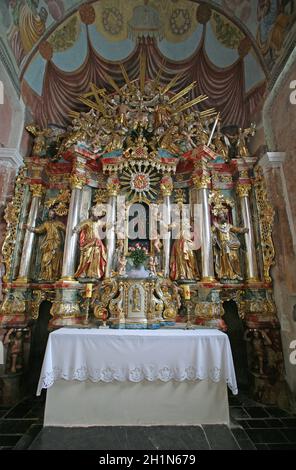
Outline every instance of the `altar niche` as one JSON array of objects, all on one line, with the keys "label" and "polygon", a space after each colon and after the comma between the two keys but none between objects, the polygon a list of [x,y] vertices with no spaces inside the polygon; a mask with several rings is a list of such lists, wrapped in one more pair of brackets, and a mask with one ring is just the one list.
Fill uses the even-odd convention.
[{"label": "altar niche", "polygon": [[149,236],[150,230],[149,231],[150,223],[150,202],[142,202],[138,201],[134,201],[127,205],[126,230],[127,236],[125,240],[125,255],[130,257],[131,253],[131,248],[135,248],[137,244],[146,249],[148,254],[153,257],[154,253],[153,246]]}]

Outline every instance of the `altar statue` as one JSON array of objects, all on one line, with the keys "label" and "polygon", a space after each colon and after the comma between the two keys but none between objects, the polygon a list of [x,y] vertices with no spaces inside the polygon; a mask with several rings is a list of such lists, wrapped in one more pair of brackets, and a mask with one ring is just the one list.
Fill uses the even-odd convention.
[{"label": "altar statue", "polygon": [[105,246],[100,237],[100,229],[106,227],[106,221],[101,219],[106,213],[105,209],[102,209],[98,214],[93,207],[90,212],[90,218],[81,222],[79,225],[74,228],[74,233],[80,233],[79,243],[80,247],[80,262],[75,274],[75,278],[101,279],[104,275],[107,261],[107,254]]},{"label": "altar statue", "polygon": [[27,225],[27,229],[32,232],[39,235],[45,235],[40,245],[41,258],[39,279],[45,281],[51,282],[59,279],[62,267],[64,239],[65,225],[61,221],[55,220],[55,213],[53,210],[49,210],[48,219],[36,228],[33,228]]},{"label": "altar statue", "polygon": [[174,242],[171,253],[170,268],[170,276],[172,280],[186,279],[187,280],[195,280],[199,278],[199,274],[196,260],[194,252],[193,234],[190,229],[190,223],[183,219],[181,222],[180,238],[176,239]]},{"label": "altar statue", "polygon": [[249,136],[254,136],[256,131],[256,124],[252,123],[250,127],[245,129],[239,128],[238,132],[237,149],[238,156],[245,158],[250,156],[249,150],[247,144],[247,140]]},{"label": "altar statue", "polygon": [[215,260],[215,267],[216,273],[219,279],[228,280],[237,280],[241,281],[242,279],[239,256],[239,251],[241,244],[236,234],[243,234],[248,232],[249,228],[244,228],[236,227],[229,223],[226,215],[221,213],[218,217],[218,221],[214,221],[213,233],[213,237]]},{"label": "altar statue", "polygon": [[26,130],[35,137],[32,152],[33,155],[38,156],[44,156],[46,152],[47,144],[47,138],[51,136],[52,134],[52,129],[44,128],[46,129],[41,129],[33,124],[31,124],[26,126]]}]

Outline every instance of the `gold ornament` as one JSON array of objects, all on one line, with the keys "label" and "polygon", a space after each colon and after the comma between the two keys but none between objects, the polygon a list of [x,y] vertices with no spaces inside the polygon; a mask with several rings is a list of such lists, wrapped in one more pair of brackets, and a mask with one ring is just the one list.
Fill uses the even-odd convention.
[{"label": "gold ornament", "polygon": [[244,197],[248,197],[252,187],[251,184],[238,184],[236,188],[237,193],[240,198]]},{"label": "gold ornament", "polygon": [[51,209],[59,216],[64,216],[68,214],[69,206],[71,195],[71,191],[68,189],[62,189],[64,190],[60,190],[59,194],[56,196],[47,200],[45,203],[45,207],[49,208],[47,209]]},{"label": "gold ornament", "polygon": [[272,237],[272,229],[274,218],[274,211],[268,200],[267,192],[263,174],[261,167],[257,167],[255,170],[256,179],[255,180],[255,190],[258,212],[259,225],[261,240],[262,254],[263,258],[264,278],[265,282],[271,282],[270,271],[271,267],[274,263],[275,252]]},{"label": "gold ornament", "polygon": [[213,215],[217,216],[220,214],[225,213],[223,214],[228,214],[228,208],[230,207],[234,207],[234,201],[225,197],[222,192],[215,190],[210,192],[209,197],[209,203],[212,207],[212,211]]},{"label": "gold ornament", "polygon": [[24,184],[25,180],[26,169],[22,168],[19,173],[16,180],[14,197],[10,203],[6,207],[4,215],[4,219],[7,225],[6,234],[2,247],[2,256],[5,267],[5,274],[3,278],[6,282],[9,278],[11,273],[11,267],[13,256],[13,254],[16,242],[18,222],[24,196],[25,188]]},{"label": "gold ornament", "polygon": [[83,175],[72,174],[70,177],[70,181],[71,189],[82,189],[83,187],[86,183],[86,177]]},{"label": "gold ornament", "polygon": [[205,174],[200,174],[202,175],[196,175],[192,178],[194,185],[197,190],[202,189],[208,189],[208,188],[211,183],[211,177]]},{"label": "gold ornament", "polygon": [[41,198],[44,192],[44,186],[41,184],[34,184],[30,185],[30,190],[32,193],[32,197],[37,197]]}]

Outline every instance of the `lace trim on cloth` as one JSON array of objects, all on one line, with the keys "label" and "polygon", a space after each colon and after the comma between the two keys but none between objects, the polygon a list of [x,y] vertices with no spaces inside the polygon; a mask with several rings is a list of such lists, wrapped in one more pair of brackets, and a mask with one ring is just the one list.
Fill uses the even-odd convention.
[{"label": "lace trim on cloth", "polygon": [[40,394],[42,388],[48,388],[52,386],[56,380],[63,379],[71,381],[75,380],[84,381],[89,380],[93,382],[113,382],[117,381],[122,382],[127,381],[136,382],[140,382],[145,380],[150,381],[154,381],[159,380],[163,382],[167,382],[173,380],[180,382],[187,380],[194,381],[209,379],[216,383],[224,379],[234,395],[238,393],[237,387],[232,384],[231,379],[222,377],[221,368],[215,367],[206,370],[201,367],[198,369],[192,366],[185,367],[181,369],[172,369],[167,366],[161,368],[157,368],[152,366],[144,367],[138,366],[124,371],[115,368],[109,367],[102,369],[91,369],[85,366],[76,369],[70,369],[66,372],[59,367],[55,367],[49,372],[42,376],[40,380],[37,394]]}]

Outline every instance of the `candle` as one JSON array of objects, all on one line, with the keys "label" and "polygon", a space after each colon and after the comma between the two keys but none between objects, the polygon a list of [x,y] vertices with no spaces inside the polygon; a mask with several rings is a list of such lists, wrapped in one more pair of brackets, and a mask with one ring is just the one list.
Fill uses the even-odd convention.
[{"label": "candle", "polygon": [[183,285],[182,288],[183,286],[184,298],[186,300],[190,300],[191,296],[190,287],[189,285]]},{"label": "candle", "polygon": [[216,118],[215,122],[213,126],[211,134],[208,141],[207,146],[209,147],[212,141],[213,136],[218,123],[220,117],[220,113],[219,112]]},{"label": "candle", "polygon": [[92,291],[93,285],[91,283],[87,283],[86,286],[85,294],[86,298],[91,298],[92,296]]}]

